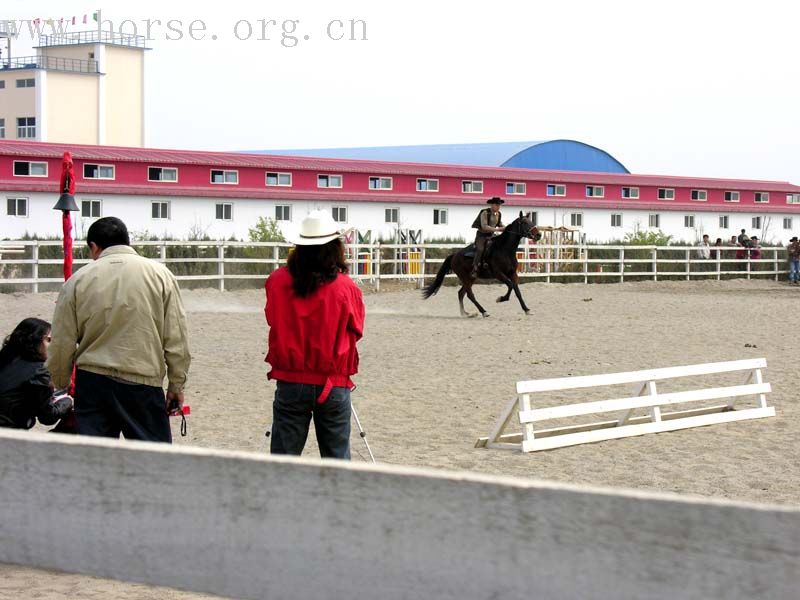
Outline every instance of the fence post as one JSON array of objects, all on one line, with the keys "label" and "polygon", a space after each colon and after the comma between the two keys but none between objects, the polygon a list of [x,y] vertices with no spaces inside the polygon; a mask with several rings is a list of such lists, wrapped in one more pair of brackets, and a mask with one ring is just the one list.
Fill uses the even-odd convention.
[{"label": "fence post", "polygon": [[652,250],[652,270],[653,280],[657,282],[657,246],[654,246]]},{"label": "fence post", "polygon": [[686,249],[685,254],[686,262],[686,266],[685,270],[686,274],[686,279],[688,282],[691,278],[691,262],[690,264],[691,257],[690,253],[691,251],[690,249]]},{"label": "fence post", "polygon": [[167,256],[166,251],[166,243],[162,241],[159,248],[160,258],[161,263],[165,263],[166,261]]},{"label": "fence post", "polygon": [[420,257],[421,263],[419,269],[420,270],[419,289],[424,288],[425,275],[426,257],[426,247],[423,246],[421,249],[421,259]]},{"label": "fence post", "polygon": [[552,248],[548,247],[546,251],[546,260],[545,265],[546,279],[546,283],[551,283],[551,279],[550,275],[551,271],[551,266]]},{"label": "fence post", "polygon": [[378,292],[380,291],[381,274],[382,260],[382,250],[381,245],[379,242],[377,245],[377,256],[374,262],[376,270],[375,291]]},{"label": "fence post", "polygon": [[579,248],[578,252],[584,255],[583,256],[582,264],[584,277],[584,284],[588,284],[588,271],[589,265],[588,260],[589,250],[588,252],[588,245],[583,253]]},{"label": "fence post", "polygon": [[279,246],[275,245],[274,247],[273,245],[273,259],[274,261],[270,270],[270,273],[276,270],[277,270],[279,263]]},{"label": "fence post", "polygon": [[779,281],[779,268],[778,253],[778,249],[774,247],[773,252],[773,266],[775,281]]},{"label": "fence post", "polygon": [[38,265],[39,257],[39,243],[37,239],[32,247],[32,260],[34,261],[32,265],[32,277],[34,281],[32,285],[32,293],[39,293],[39,263]]},{"label": "fence post", "polygon": [[716,256],[716,275],[717,281],[721,281],[721,261],[722,251],[721,249],[717,251]]},{"label": "fence post", "polygon": [[225,255],[225,245],[224,241],[218,243],[218,271],[219,279],[218,288],[220,292],[225,291],[224,277],[225,275],[224,261]]},{"label": "fence post", "polygon": [[619,250],[619,259],[620,279],[620,283],[624,282],[625,260],[625,248],[621,247]]},{"label": "fence post", "polygon": [[747,279],[748,280],[752,279],[751,278],[751,259],[749,249],[746,248],[745,251]]}]

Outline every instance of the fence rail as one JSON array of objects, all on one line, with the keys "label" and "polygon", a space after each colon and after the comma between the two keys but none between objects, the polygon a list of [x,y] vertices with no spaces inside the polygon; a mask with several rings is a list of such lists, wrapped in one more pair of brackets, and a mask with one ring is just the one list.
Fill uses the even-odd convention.
[{"label": "fence rail", "polygon": [[[694,246],[622,246],[584,245],[578,246],[522,244],[517,252],[519,277],[524,281],[569,282],[607,282],[745,278],[771,278],[777,280],[787,272],[785,248],[780,247],[764,247],[757,253],[738,247],[714,247],[710,259],[699,258],[699,248]],[[262,280],[273,270],[285,262],[292,245],[287,243],[216,241],[143,241],[132,244],[139,253],[165,264],[185,285],[211,284],[217,288],[252,286],[254,280]],[[425,280],[435,275],[444,259],[450,252],[464,246],[459,244],[347,244],[346,251],[353,278],[371,283],[379,290],[381,280],[404,280],[423,285]],[[62,281],[60,267],[63,261],[62,243],[58,241],[0,241],[0,291],[44,291],[57,288]],[[72,251],[76,270],[91,261],[86,250],[78,243]]]}]

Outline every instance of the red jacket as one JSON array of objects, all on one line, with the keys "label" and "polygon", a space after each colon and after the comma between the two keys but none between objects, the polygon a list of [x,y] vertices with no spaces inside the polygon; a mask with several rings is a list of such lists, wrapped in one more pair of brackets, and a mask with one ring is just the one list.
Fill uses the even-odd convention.
[{"label": "red jacket", "polygon": [[269,327],[268,352],[265,360],[272,366],[268,378],[288,382],[326,386],[318,401],[323,403],[332,387],[354,387],[350,377],[357,372],[359,359],[355,343],[363,336],[365,310],[361,291],[347,275],[341,274],[333,281],[323,285],[309,296],[302,298],[296,296],[292,288],[292,277],[286,266],[272,272],[265,283],[266,297],[265,315]]}]

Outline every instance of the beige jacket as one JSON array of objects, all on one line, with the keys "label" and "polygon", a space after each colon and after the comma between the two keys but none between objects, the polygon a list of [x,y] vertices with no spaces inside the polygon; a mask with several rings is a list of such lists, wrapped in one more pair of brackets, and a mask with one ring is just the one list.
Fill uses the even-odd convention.
[{"label": "beige jacket", "polygon": [[97,260],[82,268],[63,285],[54,314],[48,365],[56,388],[65,387],[70,381],[73,362],[82,370],[155,387],[163,387],[164,376],[168,375],[168,391],[181,392],[186,383],[190,360],[187,338],[186,318],[177,281],[170,271],[161,264],[138,255],[132,247],[119,245],[105,249]]}]

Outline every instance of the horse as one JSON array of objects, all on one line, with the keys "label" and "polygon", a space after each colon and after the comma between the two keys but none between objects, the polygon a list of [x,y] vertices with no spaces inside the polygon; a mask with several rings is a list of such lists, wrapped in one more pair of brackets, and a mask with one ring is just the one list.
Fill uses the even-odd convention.
[{"label": "horse", "polygon": [[[508,301],[513,290],[525,314],[531,314],[525,303],[518,285],[517,264],[516,252],[521,239],[525,237],[537,241],[542,237],[538,229],[531,224],[530,220],[520,211],[519,216],[498,236],[494,238],[484,254],[483,263],[479,268],[478,279],[497,279],[508,286],[506,294],[497,298],[497,303]],[[489,313],[478,303],[472,291],[472,287],[476,280],[471,274],[473,264],[474,245],[470,245],[449,255],[440,268],[433,282],[423,289],[423,298],[427,299],[437,293],[442,284],[447,273],[451,271],[456,274],[462,285],[458,292],[461,316],[474,316],[465,310],[463,301],[465,294],[480,312],[483,317],[488,317]],[[473,253],[472,256],[467,256],[471,249]]]}]

